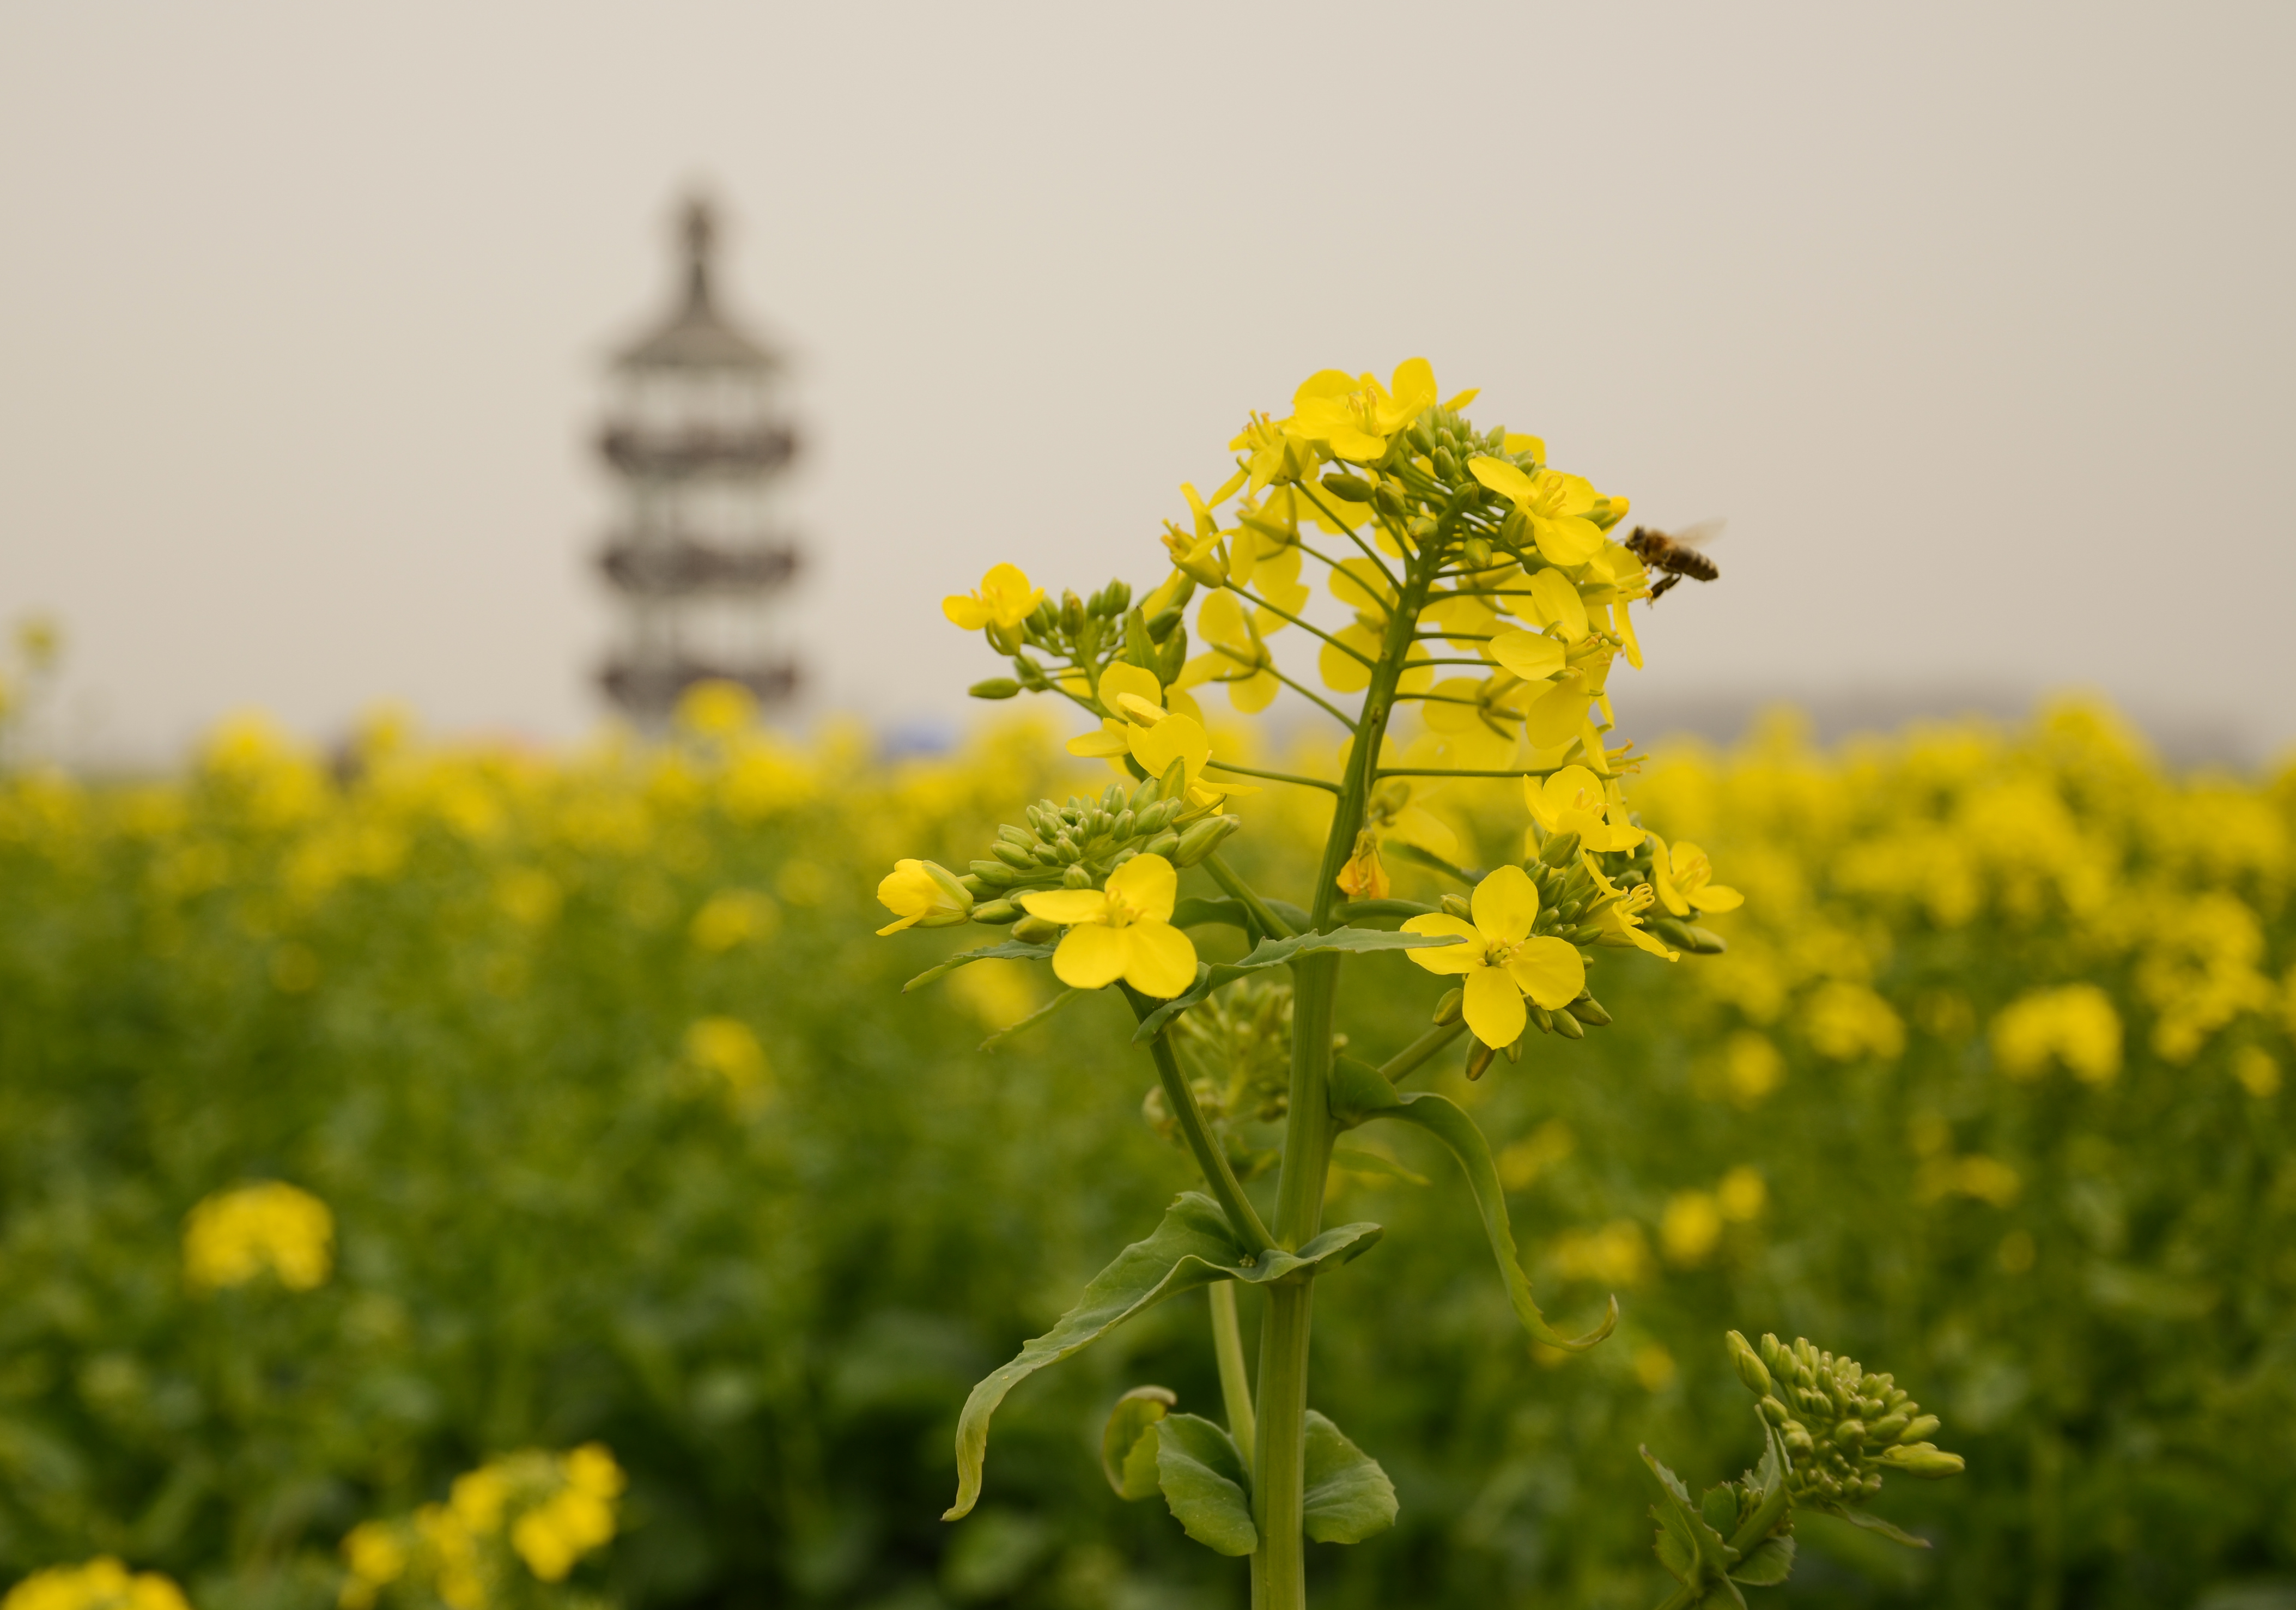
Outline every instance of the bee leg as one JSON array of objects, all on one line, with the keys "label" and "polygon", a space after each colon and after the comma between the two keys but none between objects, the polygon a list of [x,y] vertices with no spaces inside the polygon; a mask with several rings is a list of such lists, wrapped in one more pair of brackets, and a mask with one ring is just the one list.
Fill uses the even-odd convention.
[{"label": "bee leg", "polygon": [[1652,587],[1649,596],[1650,601],[1653,604],[1669,589],[1675,586],[1680,579],[1678,575],[1672,573],[1668,573]]}]

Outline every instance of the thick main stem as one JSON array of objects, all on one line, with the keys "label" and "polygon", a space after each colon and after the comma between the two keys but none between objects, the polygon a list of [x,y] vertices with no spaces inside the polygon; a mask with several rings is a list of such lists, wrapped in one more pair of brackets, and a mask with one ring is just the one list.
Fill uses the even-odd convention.
[{"label": "thick main stem", "polygon": [[[1262,1337],[1253,1507],[1259,1542],[1252,1565],[1253,1610],[1305,1610],[1304,1440],[1313,1286],[1301,1277],[1271,1286]],[[1325,952],[1296,961],[1289,1111],[1275,1229],[1277,1245],[1295,1250],[1318,1230],[1335,1129],[1328,1108],[1333,1021],[1342,957]],[[1314,892],[1309,927],[1327,931],[1342,894],[1337,882],[1361,830],[1384,735],[1430,579],[1422,565],[1412,565],[1399,591],[1365,697]]]}]

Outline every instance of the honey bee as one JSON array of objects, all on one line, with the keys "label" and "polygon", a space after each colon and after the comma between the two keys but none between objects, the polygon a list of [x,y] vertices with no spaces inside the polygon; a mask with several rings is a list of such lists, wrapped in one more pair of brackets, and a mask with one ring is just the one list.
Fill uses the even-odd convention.
[{"label": "honey bee", "polygon": [[1720,536],[1725,522],[1718,519],[1701,522],[1673,535],[1637,525],[1624,544],[1649,568],[1665,572],[1648,595],[1653,602],[1685,577],[1708,583],[1719,578],[1718,565],[1701,549]]}]

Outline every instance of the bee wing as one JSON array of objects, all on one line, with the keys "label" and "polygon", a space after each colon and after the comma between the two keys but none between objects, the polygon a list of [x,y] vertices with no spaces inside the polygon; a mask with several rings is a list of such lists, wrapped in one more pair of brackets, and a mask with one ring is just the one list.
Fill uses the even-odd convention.
[{"label": "bee wing", "polygon": [[1723,536],[1727,518],[1715,517],[1669,532],[1670,538],[1678,545],[1702,550],[1710,548]]}]

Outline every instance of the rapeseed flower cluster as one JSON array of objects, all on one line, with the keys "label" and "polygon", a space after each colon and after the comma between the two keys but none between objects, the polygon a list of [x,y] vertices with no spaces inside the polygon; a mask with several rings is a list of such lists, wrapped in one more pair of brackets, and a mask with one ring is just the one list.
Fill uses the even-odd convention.
[{"label": "rapeseed flower cluster", "polygon": [[290,1291],[308,1291],[325,1282],[332,1264],[333,1219],[326,1204],[312,1195],[283,1182],[267,1180],[220,1192],[201,1200],[187,1217],[183,1238],[185,1280],[196,1291],[245,1286],[267,1273]]},{"label": "rapeseed flower cluster", "polygon": [[77,1565],[56,1566],[34,1573],[15,1584],[0,1601],[0,1610],[190,1610],[183,1592],[170,1578],[157,1573],[131,1573],[119,1559],[105,1555]]},{"label": "rapeseed flower cluster", "polygon": [[343,1539],[342,1552],[348,1571],[338,1597],[343,1610],[369,1610],[386,1598],[411,1608],[442,1603],[453,1610],[482,1610],[513,1600],[521,1581],[550,1584],[563,1582],[584,1557],[603,1547],[616,1533],[616,1503],[627,1483],[624,1474],[606,1448],[592,1442],[561,1455],[530,1450],[502,1457],[455,1479],[446,1503],[427,1505],[403,1519],[363,1523]]}]

